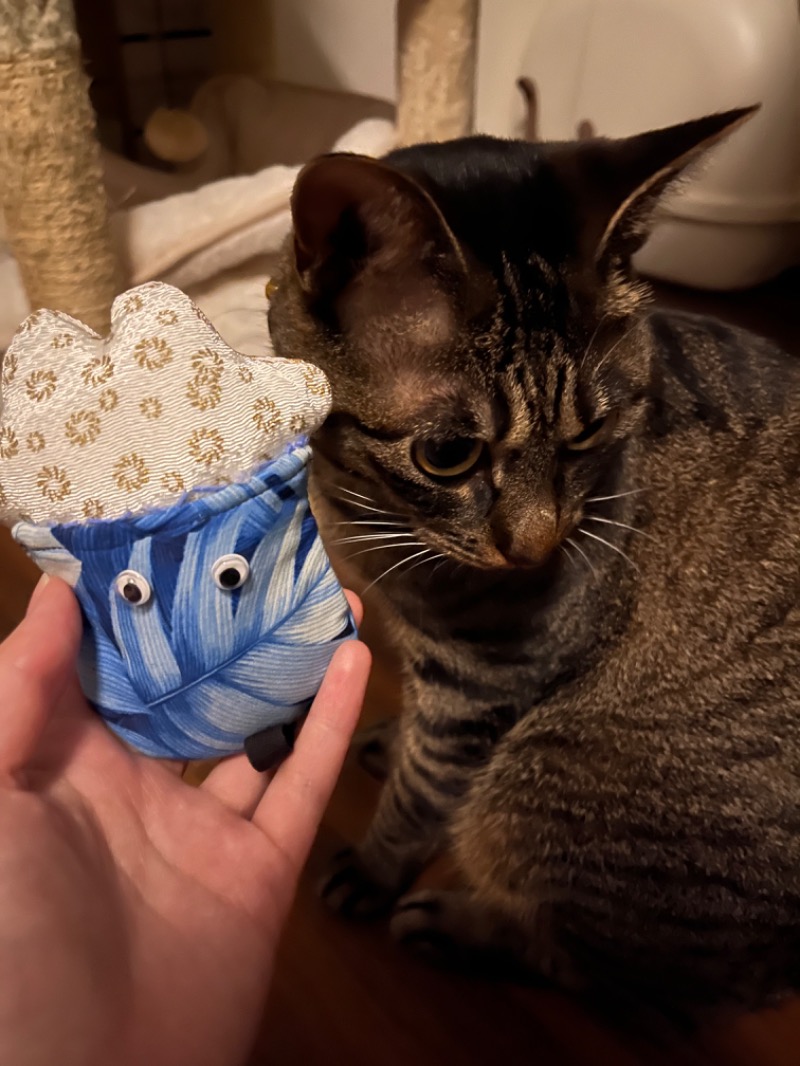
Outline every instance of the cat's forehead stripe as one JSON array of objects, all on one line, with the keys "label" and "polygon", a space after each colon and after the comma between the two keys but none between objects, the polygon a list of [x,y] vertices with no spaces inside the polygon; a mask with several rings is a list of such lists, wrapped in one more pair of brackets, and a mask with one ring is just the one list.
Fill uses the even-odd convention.
[{"label": "cat's forehead stripe", "polygon": [[541,422],[539,392],[531,367],[521,360],[515,362],[506,375],[504,393],[509,412],[508,429],[503,440],[503,444],[514,447],[524,445]]}]

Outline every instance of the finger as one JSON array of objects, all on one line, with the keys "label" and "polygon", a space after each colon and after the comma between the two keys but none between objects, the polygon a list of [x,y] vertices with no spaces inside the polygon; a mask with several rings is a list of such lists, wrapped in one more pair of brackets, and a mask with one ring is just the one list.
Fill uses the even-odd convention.
[{"label": "finger", "polygon": [[293,754],[282,764],[253,817],[253,822],[260,827],[287,859],[290,870],[297,875],[304,863],[338,776],[359,716],[370,668],[371,656],[365,645],[359,642],[348,642],[336,652],[309,715],[299,733]]},{"label": "finger", "polygon": [[359,597],[355,593],[350,590],[345,590],[345,597],[346,597],[355,621],[356,627],[360,627],[363,617],[364,612],[362,603]]},{"label": "finger", "polygon": [[80,612],[72,592],[64,582],[55,578],[43,578],[34,590],[25,619],[0,646],[0,690],[3,694],[0,716],[0,771],[12,773],[23,768],[34,752],[38,740],[47,721],[72,678],[81,634]]},{"label": "finger", "polygon": [[246,755],[238,755],[222,760],[208,775],[200,787],[214,796],[235,813],[247,819],[252,817],[267,788],[269,781],[269,775],[255,770]]},{"label": "finger", "polygon": [[[247,757],[243,755],[225,759],[209,773],[201,787],[217,798],[235,813],[246,818],[252,818],[267,788],[271,775],[255,770]],[[345,589],[345,595],[358,627],[363,617],[363,608],[358,595]]]}]

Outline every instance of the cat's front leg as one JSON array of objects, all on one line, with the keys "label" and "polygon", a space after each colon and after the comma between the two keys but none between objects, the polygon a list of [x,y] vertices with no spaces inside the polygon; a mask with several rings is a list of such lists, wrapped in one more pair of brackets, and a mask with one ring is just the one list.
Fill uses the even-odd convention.
[{"label": "cat's front leg", "polygon": [[384,785],[373,821],[361,846],[339,854],[322,888],[322,895],[332,908],[350,916],[368,917],[387,912],[425,866],[444,846],[451,817],[467,790],[475,770],[485,762],[493,744],[516,718],[516,709],[486,697],[477,700],[469,682],[461,685],[458,677],[427,661],[415,664],[406,696],[406,705],[388,778]]}]

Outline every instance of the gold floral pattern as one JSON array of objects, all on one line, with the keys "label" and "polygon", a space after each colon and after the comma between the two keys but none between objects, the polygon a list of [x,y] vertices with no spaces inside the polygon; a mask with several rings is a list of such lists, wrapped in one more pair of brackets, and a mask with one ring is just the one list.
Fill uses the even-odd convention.
[{"label": "gold floral pattern", "polygon": [[39,325],[44,313],[42,310],[37,310],[28,316],[24,321],[20,327],[20,333],[28,333],[34,330]]},{"label": "gold floral pattern", "polygon": [[2,383],[6,386],[10,385],[14,380],[18,367],[18,362],[16,353],[12,352],[7,352],[2,361]]},{"label": "gold floral pattern", "polygon": [[108,382],[114,373],[114,363],[108,355],[102,355],[91,359],[83,368],[81,374],[81,378],[85,387],[98,387]]},{"label": "gold floral pattern", "polygon": [[157,420],[163,412],[163,405],[160,399],[154,396],[149,396],[144,398],[140,401],[139,408],[142,415],[149,420]]},{"label": "gold floral pattern", "polygon": [[28,322],[26,335],[17,337],[0,366],[5,404],[0,425],[0,472],[9,500],[2,512],[40,522],[104,520],[183,496],[197,486],[224,484],[276,449],[283,440],[302,434],[315,412],[326,406],[329,392],[324,375],[310,364],[287,365],[234,353],[186,297],[158,282],[122,296],[115,304],[112,334],[104,340],[62,316],[46,313]]},{"label": "gold floral pattern", "polygon": [[276,403],[268,397],[260,397],[253,405],[253,421],[261,432],[267,434],[278,428],[282,423],[281,413]]},{"label": "gold floral pattern", "polygon": [[54,372],[49,370],[40,369],[32,372],[26,379],[25,384],[27,393],[30,399],[36,402],[40,402],[48,399],[52,396],[56,389],[57,383],[57,378]]},{"label": "gold floral pattern", "polygon": [[119,489],[126,491],[138,491],[150,482],[150,473],[144,459],[134,451],[121,457],[114,465],[112,469],[112,478]]},{"label": "gold floral pattern", "polygon": [[222,458],[225,453],[225,445],[223,437],[217,430],[208,428],[195,429],[188,439],[188,449],[196,463],[207,468]]},{"label": "gold floral pattern", "polygon": [[207,380],[201,375],[191,380],[187,386],[187,396],[192,406],[202,411],[214,409],[219,405],[223,390],[217,380]]},{"label": "gold floral pattern", "polygon": [[205,372],[214,377],[220,377],[224,368],[224,361],[221,355],[210,348],[206,347],[198,350],[191,356],[191,364],[196,373]]},{"label": "gold floral pattern", "polygon": [[104,514],[104,506],[101,501],[95,498],[91,498],[84,501],[82,508],[82,514],[85,519],[101,519]]},{"label": "gold floral pattern", "polygon": [[161,369],[170,363],[173,358],[173,351],[165,339],[158,337],[148,337],[138,342],[133,349],[133,355],[140,368],[152,371]]},{"label": "gold floral pattern", "polygon": [[95,412],[90,410],[81,410],[73,413],[67,420],[65,424],[65,436],[71,444],[82,447],[93,442],[99,436],[101,429],[101,420]]},{"label": "gold floral pattern", "polygon": [[67,473],[61,466],[49,465],[41,468],[37,476],[37,485],[43,497],[51,502],[61,502],[71,493],[71,483]]},{"label": "gold floral pattern", "polygon": [[108,388],[102,391],[98,398],[98,404],[101,410],[105,412],[111,412],[117,407],[119,398],[117,391],[113,388]]},{"label": "gold floral pattern", "polygon": [[312,396],[321,397],[328,395],[329,388],[327,380],[322,372],[316,368],[308,367],[303,370],[302,376],[308,391]]},{"label": "gold floral pattern", "polygon": [[168,471],[162,475],[160,483],[162,488],[169,493],[181,492],[185,491],[185,483],[184,479],[180,473],[173,471]]},{"label": "gold floral pattern", "polygon": [[10,427],[0,428],[0,458],[6,459],[10,459],[17,455],[19,450],[19,444],[16,433]]},{"label": "gold floral pattern", "polygon": [[192,406],[203,411],[216,408],[221,401],[222,389],[220,382],[224,367],[224,361],[219,353],[208,347],[195,351],[191,358],[191,365],[195,372],[193,377],[187,386],[186,394]]}]

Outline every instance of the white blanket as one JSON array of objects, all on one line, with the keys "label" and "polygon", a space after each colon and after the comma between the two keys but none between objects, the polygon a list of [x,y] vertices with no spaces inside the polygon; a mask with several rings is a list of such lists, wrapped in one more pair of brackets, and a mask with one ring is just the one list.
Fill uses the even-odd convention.
[{"label": "white blanket", "polygon": [[[272,166],[253,175],[223,179],[194,190],[114,212],[112,219],[113,234],[132,285],[157,278],[182,288],[200,306],[231,347],[254,356],[268,349],[265,284],[290,227],[289,197],[299,167]],[[0,246],[0,348],[6,348],[18,324],[30,311],[14,259],[6,246]],[[334,149],[378,156],[392,148],[395,128],[387,120],[369,119],[355,125],[336,145]]]}]

